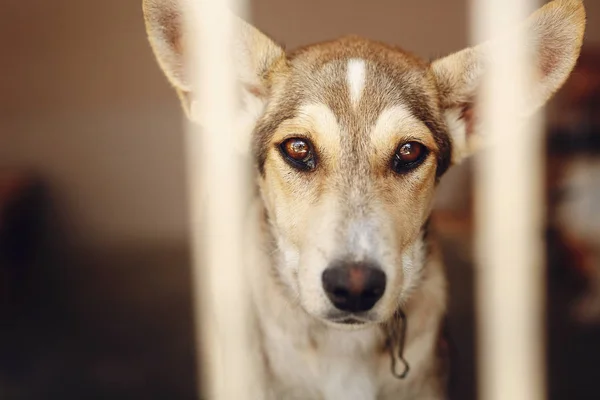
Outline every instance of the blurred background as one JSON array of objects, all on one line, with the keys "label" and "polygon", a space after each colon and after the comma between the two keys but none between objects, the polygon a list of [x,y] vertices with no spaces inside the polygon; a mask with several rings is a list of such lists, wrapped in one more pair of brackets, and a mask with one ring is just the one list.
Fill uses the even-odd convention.
[{"label": "blurred background", "polygon": [[[177,98],[159,70],[146,39],[140,0],[4,0],[0,6],[0,293],[0,399],[196,399],[195,365],[182,113]],[[550,399],[600,399],[600,232],[600,104],[600,1],[586,0],[589,18],[582,59],[576,72],[549,107],[547,132],[548,364]],[[290,48],[351,33],[396,44],[429,59],[459,50],[468,44],[468,0],[374,0],[369,2],[341,0],[252,0],[252,14],[256,26]],[[476,366],[474,357],[471,164],[466,164],[449,172],[440,189],[435,222],[443,240],[451,286],[450,327],[456,359],[452,388],[454,399],[475,399]]]}]

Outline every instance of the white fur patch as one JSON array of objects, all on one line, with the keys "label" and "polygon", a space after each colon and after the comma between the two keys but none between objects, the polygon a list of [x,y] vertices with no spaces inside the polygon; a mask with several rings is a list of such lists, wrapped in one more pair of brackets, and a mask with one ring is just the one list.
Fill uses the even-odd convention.
[{"label": "white fur patch", "polygon": [[348,232],[348,247],[355,253],[353,254],[357,261],[363,260],[367,258],[376,258],[379,256],[378,251],[378,242],[376,234],[376,228],[372,221],[362,219],[351,223]]},{"label": "white fur patch", "polygon": [[[389,127],[389,125],[395,125],[399,123],[415,123],[420,122],[414,114],[406,106],[402,105],[397,105],[385,109],[380,115],[376,123],[375,127],[379,128]],[[380,130],[382,129],[375,129]]]},{"label": "white fur patch", "polygon": [[300,258],[299,250],[280,235],[277,241],[282,259],[283,267],[280,272],[282,278],[288,286],[292,288],[297,292],[298,290],[298,283],[295,278],[298,273]]},{"label": "white fur patch", "polygon": [[416,130],[428,131],[427,127],[405,106],[401,105],[397,105],[386,109],[380,114],[371,133],[372,142],[376,144],[379,143],[387,144],[389,137],[395,133],[402,132],[410,133]]},{"label": "white fur patch", "polygon": [[452,162],[455,164],[460,162],[465,158],[469,156],[469,148],[467,140],[467,127],[465,121],[461,117],[461,111],[458,109],[449,109],[444,114],[451,138],[452,142]]},{"label": "white fur patch", "polygon": [[374,346],[377,342],[377,329],[370,328],[351,332],[330,330],[321,345],[324,349],[323,357],[319,360],[322,369],[319,373],[324,399],[329,400],[345,399],[350,400],[375,400],[377,395],[376,380],[376,369],[367,357],[375,351]]},{"label": "white fur patch", "polygon": [[328,140],[327,145],[330,146],[336,146],[332,148],[330,147],[331,151],[336,151],[339,147],[339,143],[341,132],[337,118],[331,109],[324,104],[318,103],[313,103],[309,104],[305,104],[299,107],[297,122],[303,125],[309,126],[313,129],[315,134],[320,138],[319,142],[322,140]]},{"label": "white fur patch", "polygon": [[426,258],[425,255],[425,244],[421,236],[419,237],[415,243],[402,254],[402,259],[404,278],[403,291],[405,295],[411,292],[416,284],[417,284],[420,273],[424,267]]},{"label": "white fur patch", "polygon": [[358,59],[352,59],[348,61],[347,70],[347,74],[346,78],[349,89],[351,103],[355,108],[359,103],[365,86],[366,80],[366,65],[364,60]]},{"label": "white fur patch", "polygon": [[[331,109],[327,105],[320,103],[308,103],[300,106],[297,112],[297,117],[293,119],[285,121],[280,125],[280,131],[284,133],[299,132],[310,132],[313,140],[321,147],[327,150],[328,154],[335,155],[339,154],[342,132],[336,116]],[[284,136],[279,136],[282,140]]]}]

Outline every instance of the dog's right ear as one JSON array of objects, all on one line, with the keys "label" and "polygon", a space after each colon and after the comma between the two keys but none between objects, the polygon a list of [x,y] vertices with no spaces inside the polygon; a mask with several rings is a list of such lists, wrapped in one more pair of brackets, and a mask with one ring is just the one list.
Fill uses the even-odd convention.
[{"label": "dog's right ear", "polygon": [[[190,32],[194,29],[187,29],[184,25],[188,20],[190,9],[190,2],[199,0],[143,0],[143,8],[147,32],[151,46],[160,66],[168,79],[175,88],[180,98],[187,117],[202,124],[202,117],[196,113],[194,105],[194,95],[191,82],[189,60],[191,56],[188,51],[190,43]],[[235,36],[232,50],[234,66],[240,87],[243,91],[242,97],[246,104],[260,105],[264,106],[270,89],[272,72],[277,68],[285,67],[285,53],[283,49],[262,33],[252,26],[232,14],[229,15],[234,21]],[[259,113],[254,106],[254,114]]]}]

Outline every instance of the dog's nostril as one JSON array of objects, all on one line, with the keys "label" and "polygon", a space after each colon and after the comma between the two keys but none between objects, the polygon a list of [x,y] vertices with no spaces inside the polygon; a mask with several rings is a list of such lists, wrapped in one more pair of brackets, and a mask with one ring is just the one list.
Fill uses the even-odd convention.
[{"label": "dog's nostril", "polygon": [[371,309],[383,295],[385,291],[386,281],[386,275],[375,265],[367,263],[360,263],[338,262],[326,269],[323,274],[322,281],[324,289],[328,297],[335,307],[341,310],[351,312],[362,312]]}]

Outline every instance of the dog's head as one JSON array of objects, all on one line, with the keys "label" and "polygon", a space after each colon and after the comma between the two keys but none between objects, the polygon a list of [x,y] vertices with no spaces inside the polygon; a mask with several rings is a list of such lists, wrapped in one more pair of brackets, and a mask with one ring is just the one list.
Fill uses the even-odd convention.
[{"label": "dog's head", "polygon": [[[471,154],[480,142],[473,102],[480,81],[485,71],[486,51],[492,43],[467,49],[429,64],[397,48],[372,41],[351,37],[314,45],[286,54],[282,48],[251,26],[237,19],[239,36],[236,42],[236,67],[253,128],[248,134],[258,170],[258,182],[278,249],[278,274],[309,314],[335,324],[384,321],[390,317],[423,275],[427,250],[424,238],[437,182],[447,169]],[[529,19],[524,27],[533,33],[540,74],[536,84],[537,99],[526,112],[532,112],[546,101],[564,82],[572,70],[580,51],[586,16],[581,1],[558,0],[548,4]],[[162,68],[179,93],[188,115],[201,120],[193,111],[194,94],[186,76],[184,35],[181,24],[185,0],[145,0],[145,13],[150,40]]]}]

